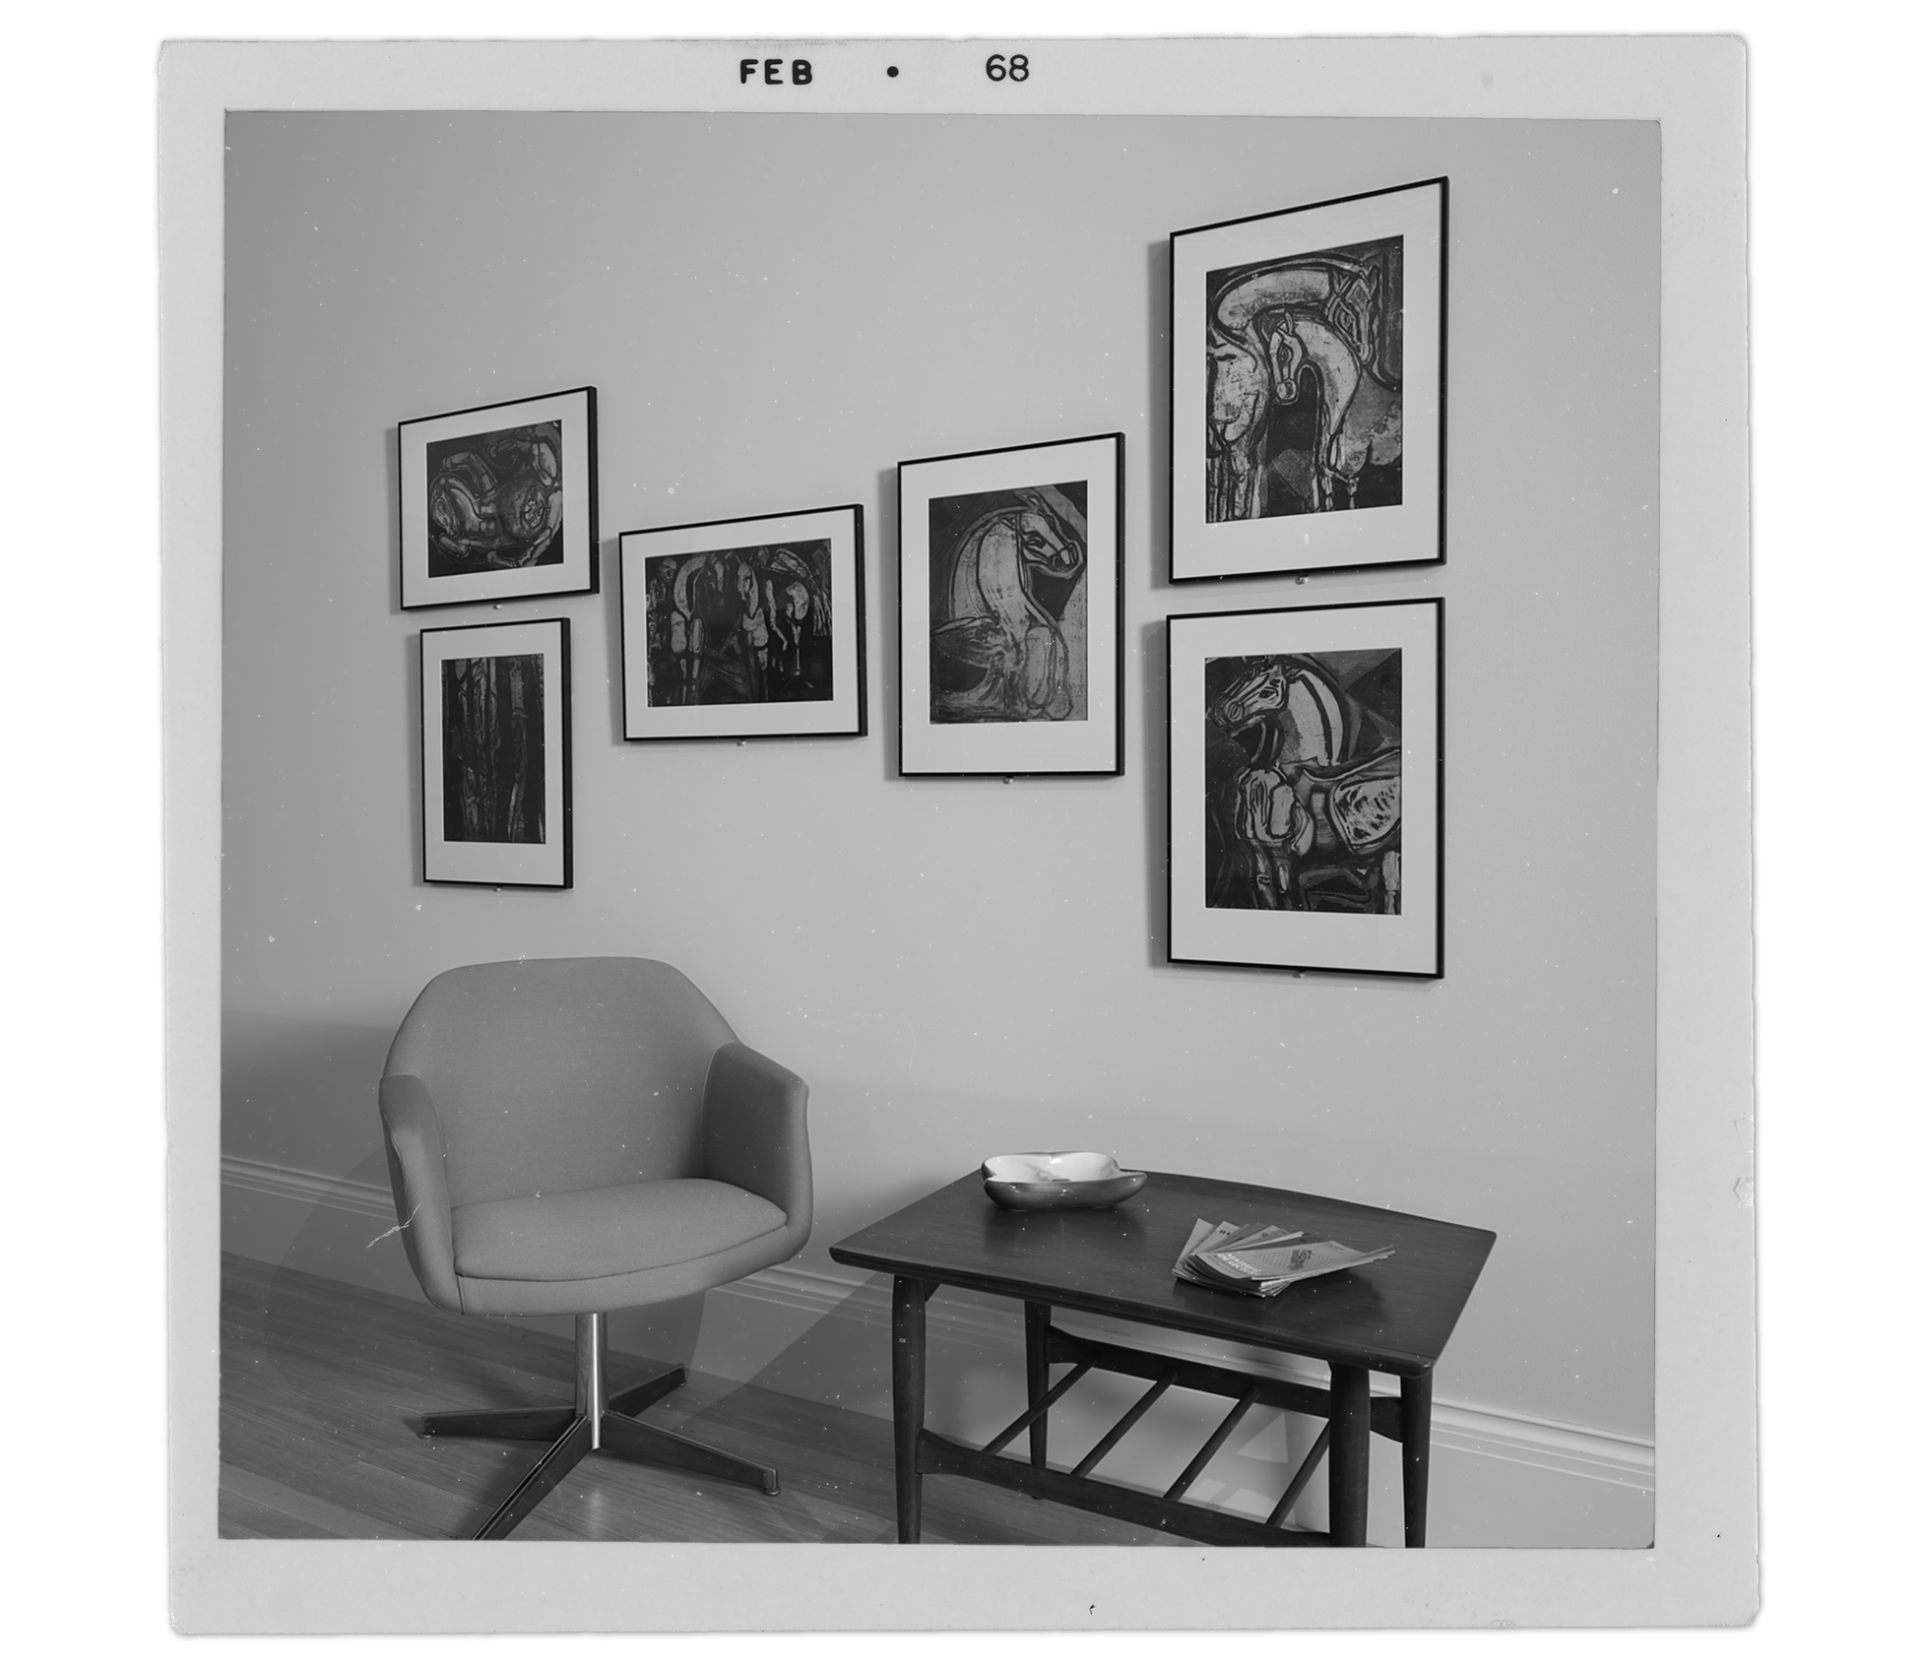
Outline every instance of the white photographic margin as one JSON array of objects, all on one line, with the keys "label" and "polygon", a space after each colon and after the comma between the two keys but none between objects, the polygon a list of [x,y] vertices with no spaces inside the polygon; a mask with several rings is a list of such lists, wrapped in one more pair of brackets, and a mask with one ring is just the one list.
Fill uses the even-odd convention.
[{"label": "white photographic margin", "polygon": [[[1124,577],[1124,435],[1107,434],[901,462],[898,472],[899,580],[899,766],[901,775],[1123,774],[1122,699],[1118,650]],[[1084,722],[934,724],[930,721],[929,507],[934,498],[1080,481],[1087,482],[1087,713]]]},{"label": "white photographic margin", "polygon": [[[591,386],[405,421],[398,424],[401,606],[406,609],[597,591],[598,573],[596,390]],[[429,576],[427,517],[427,446],[447,439],[481,435],[550,421],[560,422],[563,560],[556,564],[438,577]]]},{"label": "white photographic margin", "polygon": [[[1438,977],[1442,974],[1443,603],[1432,599],[1174,616],[1168,617],[1169,765],[1169,962],[1234,964]],[[1207,908],[1204,894],[1207,804],[1205,668],[1213,657],[1393,648],[1402,652],[1403,913],[1394,916]]]},{"label": "white photographic margin", "polygon": [[[572,886],[569,621],[558,618],[520,622],[426,629],[420,632],[423,880],[472,885],[565,888]],[[529,654],[543,656],[542,693],[547,838],[538,844],[446,840],[441,800],[443,761],[443,686],[439,671],[448,659]]]},{"label": "white photographic margin", "polygon": [[[866,735],[864,521],[863,506],[845,505],[813,510],[630,531],[619,534],[623,730],[625,740]],[[645,561],[654,558],[822,539],[830,540],[830,592],[833,696],[828,700],[655,707],[648,701]]]},{"label": "white photographic margin", "polygon": [[[1445,460],[1445,356],[1447,181],[1441,178],[1172,234],[1172,501],[1171,578],[1176,581],[1387,564],[1430,563],[1444,560]],[[1207,354],[1207,277],[1216,270],[1397,236],[1403,237],[1402,501],[1397,505],[1210,523],[1206,518],[1208,398]]]}]

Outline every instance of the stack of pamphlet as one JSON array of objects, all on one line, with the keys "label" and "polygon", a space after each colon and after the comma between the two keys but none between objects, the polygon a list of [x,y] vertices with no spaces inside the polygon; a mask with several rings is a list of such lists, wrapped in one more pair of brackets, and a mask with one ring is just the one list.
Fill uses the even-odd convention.
[{"label": "stack of pamphlet", "polygon": [[1392,1246],[1360,1252],[1323,1237],[1309,1237],[1301,1230],[1270,1225],[1251,1227],[1198,1220],[1173,1270],[1177,1278],[1228,1291],[1269,1298],[1300,1279],[1366,1264],[1392,1254]]}]

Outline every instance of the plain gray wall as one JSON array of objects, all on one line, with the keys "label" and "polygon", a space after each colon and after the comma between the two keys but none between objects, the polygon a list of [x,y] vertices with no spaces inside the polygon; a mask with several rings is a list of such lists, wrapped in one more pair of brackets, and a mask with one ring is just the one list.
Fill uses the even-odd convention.
[{"label": "plain gray wall", "polygon": [[[1478,1224],[1502,1236],[1441,1369],[1442,1397],[1631,1436],[1652,1435],[1654,825],[1657,601],[1659,138],[1651,124],[1350,120],[273,113],[229,118],[224,781],[225,1151],[331,1175],[382,1178],[373,1087],[391,1030],[422,983],[450,964],[523,955],[633,952],[683,967],[749,1040],[809,1079],[820,1221],[800,1267],[826,1268],[832,1241],[1003,1149],[1092,1145],[1134,1166],[1234,1176]],[[1445,172],[1452,179],[1448,547],[1445,567],[1174,587],[1165,582],[1168,232]],[[1436,595],[1447,605],[1446,978],[1434,983],[1166,966],[1164,618],[1168,612]],[[1116,781],[899,781],[895,776],[893,460],[1116,429],[1127,432],[1126,776]],[[616,537],[620,529],[851,501],[868,506],[870,736],[857,740],[639,745],[620,741]],[[575,888],[565,894],[430,887],[419,882],[418,628],[559,614],[573,620]],[[598,386],[603,594],[403,615],[397,605],[395,422],[586,383]]]}]

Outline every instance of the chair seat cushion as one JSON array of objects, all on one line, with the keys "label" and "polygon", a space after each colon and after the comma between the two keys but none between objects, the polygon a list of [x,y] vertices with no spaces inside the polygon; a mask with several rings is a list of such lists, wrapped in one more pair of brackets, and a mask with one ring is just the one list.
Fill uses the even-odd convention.
[{"label": "chair seat cushion", "polygon": [[575,1191],[473,1203],[453,1209],[454,1263],[459,1276],[481,1279],[552,1281],[589,1279],[650,1270],[722,1252],[785,1226],[786,1213],[768,1200],[730,1184],[703,1178],[636,1182]]}]

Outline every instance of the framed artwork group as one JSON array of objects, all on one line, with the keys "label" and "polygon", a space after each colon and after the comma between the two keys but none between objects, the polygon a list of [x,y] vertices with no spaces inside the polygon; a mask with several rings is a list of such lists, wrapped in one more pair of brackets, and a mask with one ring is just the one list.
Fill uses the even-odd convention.
[{"label": "framed artwork group", "polygon": [[[1444,561],[1448,182],[1441,178],[1173,232],[1169,580],[1230,579]],[[1436,977],[1442,973],[1443,603],[1425,598],[1167,616],[1169,961]],[[898,772],[904,778],[1109,776],[1124,774],[1125,435],[1114,432],[906,460],[897,466]],[[622,736],[629,741],[865,736],[867,729],[865,511],[844,505],[624,531],[618,538]],[[491,604],[598,591],[596,390],[585,387],[399,423],[401,608]],[[478,885],[564,887],[572,884],[569,625],[562,618],[423,629],[420,640],[425,880]]]}]

